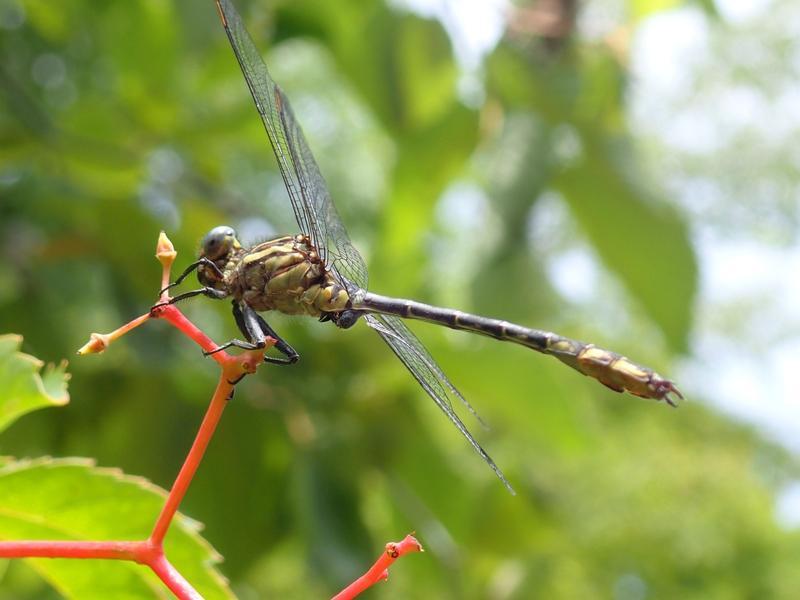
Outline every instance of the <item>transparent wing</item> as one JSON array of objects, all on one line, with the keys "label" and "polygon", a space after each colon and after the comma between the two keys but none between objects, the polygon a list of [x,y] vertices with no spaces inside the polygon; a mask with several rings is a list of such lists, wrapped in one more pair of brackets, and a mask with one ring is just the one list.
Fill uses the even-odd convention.
[{"label": "transparent wing", "polygon": [[295,217],[302,232],[308,235],[323,261],[350,293],[367,286],[367,271],[363,259],[352,244],[333,203],[327,186],[286,97],[271,77],[261,56],[243,25],[241,18],[230,0],[216,0],[221,20],[266,130],[291,202]]},{"label": "transparent wing", "polygon": [[318,242],[312,238],[326,264],[339,276],[340,281],[352,295],[355,290],[348,284],[353,283],[359,288],[366,289],[368,282],[367,268],[362,257],[352,244],[333,202],[323,177],[285,95],[278,87],[276,92],[281,100],[280,116],[286,133],[286,137],[300,185],[302,197],[306,212],[310,214],[318,229],[320,237]]},{"label": "transparent wing", "polygon": [[474,415],[474,410],[449,380],[415,335],[408,329],[399,317],[382,314],[369,314],[364,317],[369,327],[374,328],[423,388],[494,472],[513,495],[514,490],[500,469],[470,433],[466,426],[454,411],[450,401],[451,394],[460,399]]}]

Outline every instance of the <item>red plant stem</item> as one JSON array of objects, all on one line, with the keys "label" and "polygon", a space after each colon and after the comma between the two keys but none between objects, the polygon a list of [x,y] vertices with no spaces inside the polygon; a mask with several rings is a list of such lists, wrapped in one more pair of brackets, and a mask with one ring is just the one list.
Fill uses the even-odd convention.
[{"label": "red plant stem", "polygon": [[[244,375],[255,371],[263,359],[263,351],[253,351],[234,357],[224,352],[216,352],[210,355],[222,368],[219,382],[191,448],[177,476],[149,538],[142,541],[116,541],[40,540],[0,541],[0,558],[16,558],[37,557],[126,560],[147,565],[180,600],[203,600],[201,596],[171,564],[164,554],[163,542],[172,521],[200,464],[236,382]],[[208,352],[216,350],[218,346],[182,314],[175,305],[159,304],[148,313],[136,318],[109,334],[92,334],[90,341],[79,350],[79,354],[99,353],[105,350],[111,342],[152,318],[165,319]],[[157,250],[157,257],[163,264],[162,289],[169,283],[169,270],[176,253],[162,231]],[[166,302],[170,298],[164,293],[161,300]]]},{"label": "red plant stem", "polygon": [[[221,417],[228,400],[233,390],[233,384],[241,375],[256,368],[252,360],[248,361],[247,356],[233,357],[223,352],[216,352],[210,356],[222,365],[222,372],[212,399],[190,450],[171,489],[165,504],[154,526],[150,539],[152,543],[161,545],[172,520],[197,470]],[[216,349],[217,345],[184,316],[173,304],[157,308],[155,316],[166,319],[207,351]],[[263,355],[255,353],[259,364]]]},{"label": "red plant stem", "polygon": [[[237,381],[246,374],[255,372],[263,359],[265,349],[233,357],[224,352],[214,352],[211,356],[223,368],[218,384],[191,448],[178,474],[148,539],[141,541],[118,541],[40,540],[0,541],[0,558],[17,558],[36,557],[125,560],[147,565],[180,600],[202,600],[202,597],[168,560],[164,553],[163,542],[172,521],[195,475]],[[79,350],[79,354],[102,352],[113,341],[152,318],[165,319],[208,352],[216,350],[218,346],[191,322],[174,305],[162,304],[109,334],[92,334],[90,341]],[[376,583],[388,578],[388,567],[400,556],[411,551],[422,551],[422,547],[411,534],[400,542],[386,544],[386,550],[366,573],[334,597],[334,600],[349,600]],[[164,266],[162,288],[168,286],[169,270],[176,253],[162,231],[159,241],[157,256]],[[168,301],[168,296],[164,293],[161,300]]]},{"label": "red plant stem", "polygon": [[[0,541],[0,558],[17,558],[38,557],[125,560],[147,565],[180,600],[202,600],[201,596],[169,562],[164,554],[163,540],[182,500],[197,470],[221,416],[233,388],[231,381],[235,381],[245,373],[254,372],[264,353],[249,353],[234,358],[223,351],[210,355],[223,368],[219,382],[192,446],[169,493],[148,540],[138,541],[27,540],[15,541]],[[163,318],[207,351],[216,349],[217,345],[184,316],[175,305],[165,305],[156,308],[149,314],[138,317],[109,335],[98,335],[103,347],[111,340],[123,335],[151,318]]]},{"label": "red plant stem", "polygon": [[368,571],[349,585],[331,600],[351,600],[376,583],[388,579],[388,567],[399,557],[409,552],[423,552],[423,547],[410,533],[400,542],[391,542],[386,545],[386,549]]},{"label": "red plant stem", "polygon": [[152,543],[160,545],[163,541],[169,526],[197,470],[223,412],[233,387],[226,379],[226,370],[223,370],[213,397],[202,422],[197,435],[173,485],[163,508],[156,522],[149,539]]},{"label": "red plant stem", "polygon": [[180,574],[166,559],[161,545],[146,541],[85,541],[60,540],[56,541],[12,541],[0,542],[0,558],[29,558],[34,557],[57,558],[124,560],[140,563],[151,568],[154,572],[180,600],[202,600],[202,596]]},{"label": "red plant stem", "polygon": [[149,565],[155,573],[180,600],[203,600],[202,597],[176,569],[169,563],[162,550],[153,560]]},{"label": "red plant stem", "polygon": [[[209,352],[217,349],[217,344],[196,326],[184,316],[182,312],[174,305],[161,305],[151,311],[151,316],[166,320],[182,332],[200,346],[204,351]],[[234,359],[224,352],[217,352],[209,356],[221,364],[225,364],[229,360]]]},{"label": "red plant stem", "polygon": [[6,541],[0,542],[0,557],[5,558],[35,557],[56,558],[101,558],[115,560],[127,560],[142,562],[136,559],[141,555],[141,546],[146,545],[146,542],[138,541],[86,541],[68,540],[46,541],[24,541]]}]

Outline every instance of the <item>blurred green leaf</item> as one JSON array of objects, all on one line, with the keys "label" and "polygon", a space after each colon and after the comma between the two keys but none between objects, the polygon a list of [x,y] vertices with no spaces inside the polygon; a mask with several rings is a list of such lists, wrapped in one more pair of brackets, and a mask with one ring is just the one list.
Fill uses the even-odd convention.
[{"label": "blurred green leaf", "polygon": [[64,12],[56,12],[49,9],[48,3],[40,0],[25,0],[22,4],[24,8],[27,18],[40,35],[53,41],[63,41],[68,37],[71,30],[70,24],[70,20],[63,18]]},{"label": "blurred green leaf", "polygon": [[67,383],[69,376],[66,372],[66,360],[57,367],[49,364],[41,374],[43,362],[32,356],[19,352],[23,337],[15,334],[0,335],[0,381],[2,381],[2,392],[0,392],[0,433],[23,414],[49,406],[61,406],[69,402],[69,395],[67,391]]},{"label": "blurred green leaf", "polygon": [[[92,461],[81,459],[39,459],[9,463],[0,469],[0,536],[4,539],[99,540],[146,540],[167,494],[142,478],[123,475],[119,470],[96,467]],[[122,561],[24,559],[65,597],[79,599],[134,598],[149,599],[166,593],[163,585],[150,570],[140,565]],[[200,535],[197,523],[178,514],[165,541],[165,551],[170,561],[205,598],[233,598],[227,583],[213,566],[220,558]]]},{"label": "blurred green leaf", "polygon": [[[156,130],[169,129],[175,125],[177,114],[176,99],[168,97],[179,90],[173,84],[175,76],[175,58],[177,47],[174,10],[172,3],[156,2],[147,0],[127,5],[112,3],[104,7],[102,29],[99,33],[104,37],[104,46],[110,50],[115,70],[113,74],[115,91],[125,104],[129,117],[135,117],[140,127]],[[137,28],[137,36],[129,36],[132,23],[147,24]]]},{"label": "blurred green leaf", "polygon": [[370,563],[369,538],[359,518],[356,479],[356,474],[342,467],[341,455],[324,451],[317,461],[307,461],[302,458],[293,466],[296,471],[293,497],[295,509],[298,513],[298,521],[304,528],[304,537],[307,541],[309,559],[324,578],[336,582],[336,586],[344,586],[360,575]]},{"label": "blurred green leaf", "polygon": [[697,267],[687,228],[676,213],[660,202],[652,191],[645,190],[625,173],[629,167],[625,159],[629,154],[623,144],[615,146],[586,132],[583,139],[586,146],[583,157],[557,176],[555,186],[563,195],[581,226],[607,267],[619,275],[629,290],[640,302],[650,316],[660,327],[671,346],[678,351],[686,351],[696,290]]},{"label": "blurred green leaf", "polygon": [[720,13],[716,3],[714,0],[692,0],[694,4],[698,5],[709,17],[715,20],[720,20]]},{"label": "blurred green leaf", "polygon": [[[443,192],[447,183],[460,173],[473,150],[478,138],[478,114],[456,102],[442,117],[428,127],[409,132],[399,140],[397,160],[393,176],[393,195],[388,199],[381,226],[382,242],[374,261],[376,274],[373,280],[377,286],[386,286],[383,280],[384,274],[391,274],[391,289],[416,289],[420,282],[416,276],[422,275],[422,270],[415,273],[410,269],[403,269],[401,265],[421,264],[421,258],[426,252],[422,237],[435,219],[436,200]],[[398,273],[405,272],[412,276],[409,280],[398,279]]]},{"label": "blurred green leaf", "polygon": [[637,20],[647,17],[654,13],[665,10],[671,9],[685,4],[685,0],[628,0],[629,8],[632,17]]},{"label": "blurred green leaf", "polygon": [[374,0],[350,0],[336,3],[294,2],[282,6],[279,13],[279,24],[285,27],[279,34],[291,34],[300,30],[317,35],[329,45],[342,70],[383,125],[391,131],[404,132],[426,127],[448,110],[456,96],[457,70],[449,39],[439,22],[390,9],[385,3]]},{"label": "blurred green leaf", "polygon": [[579,98],[580,84],[578,73],[569,60],[556,64],[550,64],[540,60],[516,46],[509,43],[500,43],[486,59],[487,83],[489,90],[499,98],[508,108],[533,110],[542,118],[555,123],[565,120],[569,120],[576,102]]}]

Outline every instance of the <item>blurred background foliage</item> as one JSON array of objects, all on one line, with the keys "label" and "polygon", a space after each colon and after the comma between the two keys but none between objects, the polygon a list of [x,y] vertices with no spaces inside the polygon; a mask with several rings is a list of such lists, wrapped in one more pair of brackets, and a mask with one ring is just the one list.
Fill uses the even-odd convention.
[{"label": "blurred background foliage", "polygon": [[[731,60],[726,50],[747,39],[777,74],[800,51],[779,23],[791,23],[790,2],[771,2],[763,40],[725,18],[713,0],[592,0],[537,0],[493,7],[501,17],[498,41],[475,59],[423,2],[239,0],[238,7],[277,80],[287,91],[353,238],[369,262],[372,289],[550,329],[624,353],[666,375],[685,373],[681,387],[690,399],[677,410],[613,393],[556,362],[516,347],[423,325],[412,327],[492,428],[468,423],[519,492],[511,497],[372,332],[361,326],[345,332],[311,320],[271,317],[270,322],[303,356],[294,368],[266,368],[240,385],[182,509],[206,525],[205,536],[226,559],[222,567],[238,597],[320,598],[331,594],[369,565],[385,542],[415,530],[429,553],[403,559],[374,598],[791,598],[800,587],[798,520],[779,518],[782,493],[799,475],[796,455],[754,428],[712,409],[726,391],[693,381],[713,380],[714,356],[697,357],[695,330],[731,331],[715,348],[747,340],[746,320],[764,307],[749,297],[719,313],[704,298],[698,230],[729,231],[778,246],[797,240],[797,164],[775,144],[767,150],[730,134],[701,154],[661,144],[654,132],[673,130],[667,105],[639,115],[631,107],[638,36],[664,11],[688,11],[714,35],[702,69],[685,78],[686,97],[715,119],[713,97],[732,82],[771,90],[765,67]],[[159,268],[152,256],[158,231],[165,228],[179,251],[178,266],[189,263],[205,230],[228,222],[250,241],[296,230],[269,146],[211,2],[1,0],[0,8],[0,331],[23,334],[25,351],[53,362],[72,356],[91,331],[108,331],[146,310],[157,296]],[[169,487],[193,436],[217,378],[214,366],[174,330],[156,322],[134,332],[102,355],[71,360],[71,405],[28,415],[0,437],[0,455],[88,456]],[[0,578],[0,598],[56,598],[23,562],[14,562]],[[186,313],[218,341],[235,335],[228,305],[199,299],[185,305]],[[676,176],[709,180],[717,191],[692,204],[677,201]],[[797,333],[797,321],[770,324],[775,336]],[[440,2],[451,14],[476,9],[466,3]]]}]

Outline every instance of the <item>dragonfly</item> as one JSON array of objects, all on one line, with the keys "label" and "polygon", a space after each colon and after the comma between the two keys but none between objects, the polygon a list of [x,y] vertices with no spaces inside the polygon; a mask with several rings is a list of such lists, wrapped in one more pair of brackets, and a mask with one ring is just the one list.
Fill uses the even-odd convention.
[{"label": "dragonfly", "polygon": [[203,287],[171,297],[170,304],[200,294],[216,299],[232,299],[234,320],[245,339],[234,339],[213,351],[234,347],[245,349],[265,348],[269,337],[283,356],[264,356],[268,363],[293,364],[300,355],[272,329],[260,313],[274,311],[292,315],[307,315],[347,330],[361,320],[375,330],[441,410],[510,491],[514,492],[505,475],[472,435],[453,407],[454,398],[480,421],[474,409],[403,321],[414,319],[512,342],[554,357],[574,369],[616,391],[675,404],[682,395],[672,382],[619,354],[554,333],[415,301],[384,296],[368,291],[368,275],[365,262],[352,243],[339,216],[324,179],[284,92],[274,81],[231,0],[216,0],[219,15],[273,149],[300,233],[273,239],[248,248],[240,243],[233,228],[218,225],[203,238],[199,257],[165,290],[182,282],[194,270]]}]

